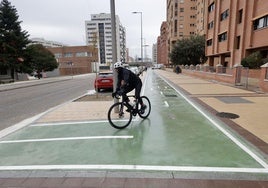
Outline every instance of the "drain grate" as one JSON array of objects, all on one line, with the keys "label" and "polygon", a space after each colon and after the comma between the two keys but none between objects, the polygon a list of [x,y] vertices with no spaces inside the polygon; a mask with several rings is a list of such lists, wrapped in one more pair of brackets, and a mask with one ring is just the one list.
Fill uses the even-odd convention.
[{"label": "drain grate", "polygon": [[215,114],[218,116],[224,118],[234,119],[239,118],[239,115],[233,113],[223,112],[219,112]]},{"label": "drain grate", "polygon": [[166,98],[167,97],[177,97],[177,95],[173,94],[164,94]]}]

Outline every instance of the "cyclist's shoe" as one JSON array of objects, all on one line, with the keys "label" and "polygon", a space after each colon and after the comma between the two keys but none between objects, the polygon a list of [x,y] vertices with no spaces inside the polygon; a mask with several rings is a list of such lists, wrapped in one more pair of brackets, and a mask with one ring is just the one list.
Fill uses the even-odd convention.
[{"label": "cyclist's shoe", "polygon": [[141,114],[144,114],[145,110],[147,107],[146,105],[142,105],[140,111]]}]

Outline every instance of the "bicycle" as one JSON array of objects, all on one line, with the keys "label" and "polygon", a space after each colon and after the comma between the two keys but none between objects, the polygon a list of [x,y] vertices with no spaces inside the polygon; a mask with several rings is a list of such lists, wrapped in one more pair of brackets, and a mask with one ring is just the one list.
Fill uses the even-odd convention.
[{"label": "bicycle", "polygon": [[[135,116],[138,114],[141,118],[145,119],[146,118],[150,115],[151,109],[151,104],[149,99],[145,96],[141,96],[141,98],[146,107],[143,111],[141,108],[141,105],[137,101],[134,95],[127,95],[127,96],[126,100],[121,99],[123,100],[121,102],[117,102],[113,104],[110,108],[108,112],[108,119],[111,126],[117,129],[122,129],[126,128],[131,122],[134,115]],[[118,99],[122,97],[119,95],[114,96]],[[132,103],[129,101],[131,101],[135,104],[130,104]]]}]

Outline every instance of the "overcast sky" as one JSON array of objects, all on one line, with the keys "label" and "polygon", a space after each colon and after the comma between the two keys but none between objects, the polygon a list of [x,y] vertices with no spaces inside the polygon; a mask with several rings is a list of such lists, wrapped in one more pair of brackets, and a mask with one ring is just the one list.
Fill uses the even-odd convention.
[{"label": "overcast sky", "polygon": [[[91,19],[91,14],[110,13],[110,0],[9,0],[13,6],[17,9],[20,21],[22,21],[22,29],[27,31],[30,35],[30,39],[36,37],[59,42],[69,45],[85,45],[85,21]],[[151,57],[151,49],[153,44],[157,42],[157,38],[160,34],[160,27],[162,22],[166,20],[166,0],[115,0],[115,10],[120,19],[121,23],[126,29],[127,48],[129,48],[130,54],[133,57],[140,54],[140,47],[141,27],[140,14],[134,14],[131,12],[135,11],[142,12],[143,24],[143,37],[145,41],[145,44],[149,45],[147,48],[147,56]]]}]

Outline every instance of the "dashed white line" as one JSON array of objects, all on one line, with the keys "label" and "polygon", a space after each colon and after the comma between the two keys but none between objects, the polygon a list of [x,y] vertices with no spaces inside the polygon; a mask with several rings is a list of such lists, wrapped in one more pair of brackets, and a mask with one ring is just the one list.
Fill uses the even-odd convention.
[{"label": "dashed white line", "polygon": [[165,107],[169,107],[169,105],[167,101],[164,101],[165,105]]}]

